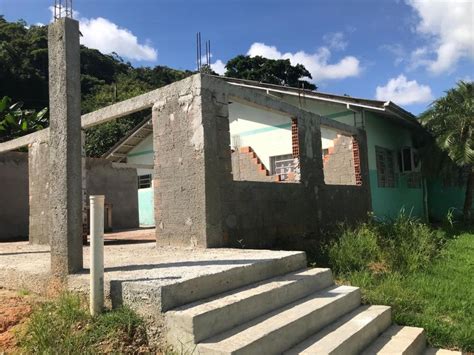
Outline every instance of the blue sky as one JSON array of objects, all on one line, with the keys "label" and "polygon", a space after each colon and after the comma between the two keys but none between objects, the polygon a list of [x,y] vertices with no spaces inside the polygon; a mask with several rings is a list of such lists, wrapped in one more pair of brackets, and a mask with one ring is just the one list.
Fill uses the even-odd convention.
[{"label": "blue sky", "polygon": [[[302,63],[308,68],[321,91],[367,98],[391,100],[416,114],[424,110],[431,101],[453,86],[459,79],[474,80],[474,17],[473,2],[469,0],[294,0],[205,0],[201,1],[163,0],[73,0],[76,19],[80,20],[83,44],[98,49],[105,53],[114,51],[137,66],[165,65],[180,69],[195,69],[195,33],[200,30],[203,40],[211,39],[213,68],[220,72],[227,60],[239,54],[261,55],[271,58],[289,58],[293,64]],[[30,24],[42,23],[47,24],[51,19],[50,7],[54,0],[0,0],[0,11],[10,22],[22,18]]]}]

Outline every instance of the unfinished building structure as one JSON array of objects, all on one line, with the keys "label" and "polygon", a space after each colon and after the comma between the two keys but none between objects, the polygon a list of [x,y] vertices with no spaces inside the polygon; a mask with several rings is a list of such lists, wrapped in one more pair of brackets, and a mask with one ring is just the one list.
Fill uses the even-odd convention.
[{"label": "unfinished building structure", "polygon": [[[157,244],[184,247],[271,247],[277,240],[318,234],[321,230],[339,221],[353,221],[365,218],[370,208],[370,198],[365,135],[364,130],[325,118],[282,101],[275,97],[233,85],[216,77],[197,74],[167,86],[99,110],[80,117],[79,92],[76,80],[79,74],[78,55],[78,30],[76,21],[64,17],[50,26],[50,84],[51,124],[49,128],[24,137],[0,144],[0,153],[29,145],[30,189],[32,201],[47,201],[40,196],[33,196],[36,190],[31,188],[34,184],[48,187],[39,192],[48,194],[49,216],[39,215],[44,209],[32,208],[30,212],[30,230],[42,226],[50,236],[52,265],[58,273],[73,273],[81,269],[83,263],[80,259],[82,224],[81,208],[83,204],[81,162],[81,130],[145,109],[152,109],[154,159],[154,178],[153,182]],[[293,174],[291,181],[251,181],[239,178],[233,169],[229,116],[229,107],[231,103],[274,113],[287,118],[291,123]],[[353,168],[358,182],[351,185],[330,185],[325,183],[321,137],[322,126],[352,137],[357,146],[358,166]],[[37,163],[46,160],[48,165]]]}]

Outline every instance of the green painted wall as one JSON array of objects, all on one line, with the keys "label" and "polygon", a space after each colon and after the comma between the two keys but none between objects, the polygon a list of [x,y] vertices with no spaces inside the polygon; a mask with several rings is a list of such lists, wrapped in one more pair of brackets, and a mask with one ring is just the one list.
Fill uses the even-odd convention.
[{"label": "green painted wall", "polygon": [[[424,213],[423,200],[423,192],[422,188],[408,188],[406,175],[398,174],[396,187],[392,188],[382,188],[378,187],[377,178],[375,146],[378,146],[396,151],[405,146],[412,146],[411,130],[390,122],[388,117],[379,117],[376,113],[370,112],[365,112],[365,128],[367,135],[369,170],[373,212],[380,217],[395,217],[403,207],[406,212],[419,217],[423,217]],[[354,125],[354,113],[348,110],[344,104],[321,102],[293,97],[286,98],[284,100],[292,104],[346,124]],[[359,112],[357,115],[357,122],[361,120]]]},{"label": "green painted wall", "polygon": [[397,176],[396,181],[396,187],[392,188],[388,188],[378,187],[376,164],[376,158],[375,147],[378,146],[392,150],[396,152],[400,149],[407,146],[412,146],[412,133],[410,130],[389,122],[389,118],[379,117],[374,113],[366,112],[365,123],[365,127],[367,135],[369,166],[369,172],[371,188],[373,210],[376,216],[383,217],[395,217],[403,207],[406,213],[410,213],[415,216],[423,217],[424,213],[423,198],[423,188],[409,188],[407,185],[407,176],[403,174],[398,173],[398,167],[396,167]]},{"label": "green painted wall", "polygon": [[444,219],[450,209],[454,209],[453,211],[456,217],[460,217],[462,215],[466,186],[453,186],[447,187],[443,185],[441,179],[433,179],[428,181],[428,193],[429,213],[430,217],[434,220],[440,221]]},{"label": "green painted wall", "polygon": [[139,212],[139,220],[140,226],[155,226],[154,211],[154,197],[153,188],[146,188],[138,190]]}]

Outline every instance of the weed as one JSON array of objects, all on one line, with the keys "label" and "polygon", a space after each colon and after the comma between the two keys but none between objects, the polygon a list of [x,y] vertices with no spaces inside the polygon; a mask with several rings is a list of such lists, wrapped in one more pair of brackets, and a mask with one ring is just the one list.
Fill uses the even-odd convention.
[{"label": "weed", "polygon": [[64,293],[57,300],[45,303],[35,310],[24,328],[19,334],[19,344],[26,353],[97,353],[99,348],[111,352],[122,350],[123,346],[138,341],[141,345],[146,343],[146,336],[144,331],[143,322],[134,312],[127,308],[121,308],[101,314],[96,317],[91,317],[83,305],[79,296],[71,293]]}]

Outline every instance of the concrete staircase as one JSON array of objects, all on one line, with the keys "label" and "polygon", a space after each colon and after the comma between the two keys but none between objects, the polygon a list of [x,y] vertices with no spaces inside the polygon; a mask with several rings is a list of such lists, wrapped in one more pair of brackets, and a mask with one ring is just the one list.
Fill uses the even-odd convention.
[{"label": "concrete staircase", "polygon": [[178,353],[213,354],[359,354],[454,354],[459,352],[445,352],[445,350],[427,349],[424,331],[420,328],[392,326],[390,306],[362,306],[360,290],[356,287],[335,285],[330,269],[305,268],[305,260],[294,258],[286,262],[284,275],[277,264],[273,270],[273,276],[248,285],[237,277],[228,283],[228,290],[204,299],[197,297],[195,301],[171,310],[165,313],[165,321],[168,341]]}]

